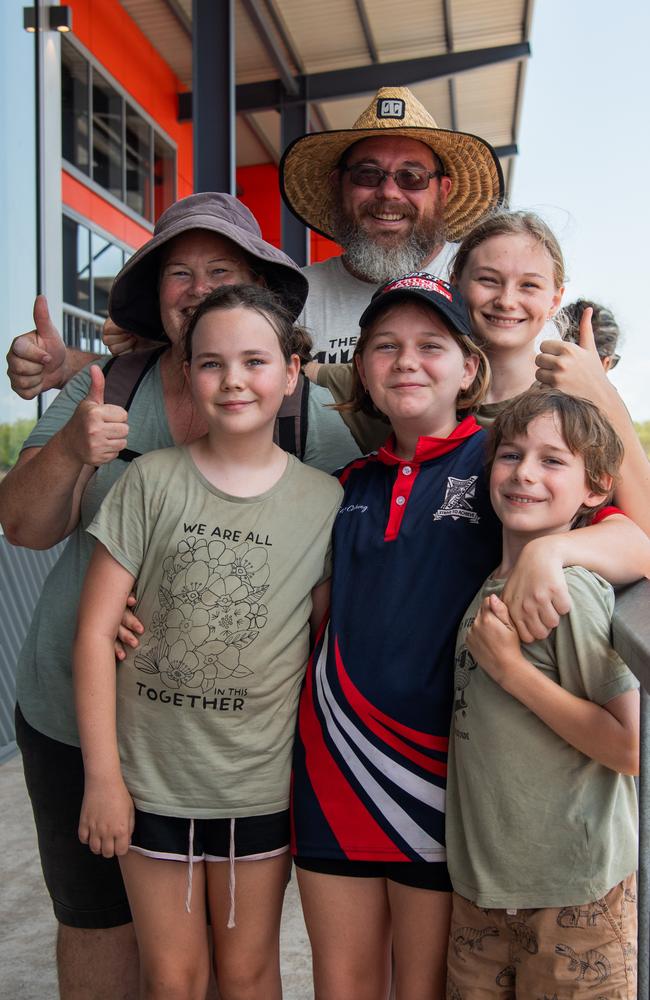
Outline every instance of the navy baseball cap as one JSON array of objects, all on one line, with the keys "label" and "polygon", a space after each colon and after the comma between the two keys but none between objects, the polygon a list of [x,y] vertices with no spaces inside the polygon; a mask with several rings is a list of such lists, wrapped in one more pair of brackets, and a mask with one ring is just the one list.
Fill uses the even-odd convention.
[{"label": "navy baseball cap", "polygon": [[374,293],[370,303],[360,318],[359,324],[362,329],[367,326],[390,305],[395,302],[409,300],[425,303],[440,313],[452,330],[461,335],[472,337],[472,331],[467,307],[458,289],[439,277],[424,271],[417,271],[388,281]]}]

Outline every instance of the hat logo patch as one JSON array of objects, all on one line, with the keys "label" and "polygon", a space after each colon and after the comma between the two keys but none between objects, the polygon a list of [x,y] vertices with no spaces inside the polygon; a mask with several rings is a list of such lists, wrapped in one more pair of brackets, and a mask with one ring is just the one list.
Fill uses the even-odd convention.
[{"label": "hat logo patch", "polygon": [[401,99],[392,98],[390,99],[380,99],[377,103],[377,118],[382,119],[404,119],[405,115],[405,101]]},{"label": "hat logo patch", "polygon": [[382,289],[384,293],[395,290],[414,288],[422,289],[442,296],[452,303],[453,299],[452,294],[447,283],[439,279],[433,278],[424,272],[420,274],[416,273],[399,279]]}]

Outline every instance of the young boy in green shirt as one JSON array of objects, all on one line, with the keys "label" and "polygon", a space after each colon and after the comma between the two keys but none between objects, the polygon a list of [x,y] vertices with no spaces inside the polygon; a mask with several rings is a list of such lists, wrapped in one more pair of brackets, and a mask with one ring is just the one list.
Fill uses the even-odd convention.
[{"label": "young boy in green shirt", "polygon": [[610,584],[578,566],[565,569],[573,606],[546,640],[522,645],[499,596],[520,549],[534,538],[565,531],[599,515],[608,502],[622,456],[622,445],[610,425],[593,404],[550,390],[532,389],[515,400],[495,422],[491,447],[491,501],[503,525],[503,560],[469,607],[459,630],[455,669],[455,705],[450,744],[447,807],[448,864],[455,891],[449,949],[448,999],[475,1000],[489,996],[515,998],[636,998],[636,909],[637,807],[633,776],[638,771],[639,701],[637,681],[611,647],[610,628],[614,599]]}]

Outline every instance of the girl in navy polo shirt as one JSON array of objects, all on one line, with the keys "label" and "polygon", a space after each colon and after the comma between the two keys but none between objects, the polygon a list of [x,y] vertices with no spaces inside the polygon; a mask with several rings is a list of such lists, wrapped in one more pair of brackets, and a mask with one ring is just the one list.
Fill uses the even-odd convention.
[{"label": "girl in navy polo shirt", "polygon": [[[301,697],[294,762],[293,845],[304,912],[313,951],[315,996],[375,1000],[389,996],[392,956],[397,1000],[420,1000],[443,997],[451,888],[445,863],[444,814],[447,747],[453,699],[453,651],[458,622],[475,592],[499,558],[500,533],[484,481],[484,433],[468,411],[482,402],[490,377],[485,356],[472,340],[467,310],[458,291],[430,274],[418,272],[385,284],[364,312],[356,352],[353,408],[389,418],[393,432],[381,450],[346,466],[340,477],[346,493],[334,527],[333,591],[329,623],[321,627]],[[552,538],[545,583],[566,563],[578,562],[612,578],[611,549],[627,564],[645,536],[630,521],[614,515],[606,523]],[[524,553],[510,591],[521,589],[532,567],[539,567],[539,552]]]}]

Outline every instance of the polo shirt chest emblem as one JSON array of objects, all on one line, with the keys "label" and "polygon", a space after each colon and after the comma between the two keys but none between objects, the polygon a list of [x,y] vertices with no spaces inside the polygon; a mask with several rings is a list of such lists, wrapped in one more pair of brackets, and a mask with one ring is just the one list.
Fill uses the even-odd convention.
[{"label": "polo shirt chest emblem", "polygon": [[449,476],[447,480],[445,496],[443,503],[433,516],[433,521],[438,521],[445,517],[451,517],[455,520],[462,518],[466,519],[473,523],[479,523],[480,518],[477,512],[472,509],[471,501],[475,499],[475,486],[478,476],[472,476],[467,479],[461,479]]}]

